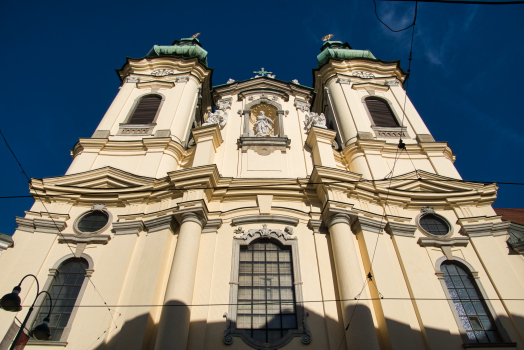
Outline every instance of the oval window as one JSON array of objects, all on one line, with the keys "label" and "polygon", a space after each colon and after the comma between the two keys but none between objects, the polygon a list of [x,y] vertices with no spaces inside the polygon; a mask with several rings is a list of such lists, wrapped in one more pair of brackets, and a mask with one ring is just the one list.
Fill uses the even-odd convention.
[{"label": "oval window", "polygon": [[448,223],[443,219],[436,215],[432,214],[427,214],[419,219],[420,224],[424,230],[431,234],[439,236],[443,236],[447,235],[450,231]]},{"label": "oval window", "polygon": [[101,230],[108,222],[109,218],[107,214],[102,211],[96,210],[85,215],[79,220],[78,225],[78,230],[82,232],[89,233]]}]

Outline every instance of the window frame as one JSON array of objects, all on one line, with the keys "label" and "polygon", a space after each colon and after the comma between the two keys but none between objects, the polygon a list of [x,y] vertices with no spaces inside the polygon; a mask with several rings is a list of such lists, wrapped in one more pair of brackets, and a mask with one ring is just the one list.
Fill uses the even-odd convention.
[{"label": "window frame", "polygon": [[[459,257],[453,256],[453,259],[449,259],[445,256],[441,256],[435,263],[435,273],[440,282],[452,313],[454,317],[463,342],[463,347],[494,347],[501,346],[501,344],[508,345],[512,345],[516,346],[516,343],[512,343],[510,338],[507,332],[503,326],[486,293],[482,285],[478,272],[465,260]],[[441,268],[442,264],[447,261],[451,261],[466,270],[474,280],[476,287],[482,298],[496,326],[498,332],[503,341],[502,343],[474,343],[469,340],[466,329],[463,326],[446,284],[444,278],[444,273]]]},{"label": "window frame", "polygon": [[[397,114],[394,108],[392,103],[386,98],[382,96],[371,95],[367,95],[360,98],[363,105],[367,115],[371,123],[371,129],[373,129],[376,138],[398,138],[399,136],[405,139],[410,137],[407,131],[407,125],[402,126],[402,121]],[[368,108],[366,101],[368,99],[377,99],[385,102],[388,106],[391,112],[394,119],[395,119],[399,126],[391,127],[377,126]]]},{"label": "window frame", "polygon": [[[111,226],[113,218],[111,212],[107,210],[105,204],[94,204],[92,208],[78,216],[75,220],[73,226],[73,231],[78,235],[82,235],[86,236],[99,234],[107,230]],[[96,231],[92,232],[84,232],[79,229],[78,225],[82,218],[91,213],[96,211],[100,211],[107,215],[108,219],[107,223],[100,229]]]},{"label": "window frame", "polygon": [[[228,345],[233,344],[233,337],[239,337],[248,345],[254,348],[263,348],[269,350],[274,350],[282,347],[288,343],[295,337],[302,337],[302,342],[308,345],[311,341],[311,333],[307,321],[308,314],[304,309],[302,291],[302,279],[301,279],[297,237],[290,236],[294,230],[288,226],[283,231],[276,229],[268,229],[265,223],[262,229],[251,229],[245,233],[240,226],[235,232],[244,234],[241,236],[236,236],[233,238],[232,261],[230,287],[229,312],[224,314],[226,321],[226,329],[223,336],[224,343]],[[236,328],[237,311],[239,280],[240,251],[241,247],[246,247],[262,239],[269,239],[269,241],[291,251],[293,271],[297,324],[297,329],[290,329],[280,340],[269,343],[263,343],[255,340],[249,336],[245,330]]]},{"label": "window frame", "polygon": [[[71,331],[74,320],[80,308],[79,307],[88,284],[91,277],[94,271],[94,266],[93,259],[87,254],[84,253],[77,257],[73,254],[68,254],[57,261],[49,271],[48,277],[44,285],[42,290],[48,291],[54,281],[60,266],[68,260],[74,258],[82,258],[87,262],[88,266],[86,270],[85,277],[77,297],[72,311],[67,324],[63,331],[59,341],[43,340],[44,341],[35,340],[30,338],[28,345],[48,345],[65,346],[68,344],[67,339]],[[30,317],[27,324],[32,325],[39,314],[45,300],[46,294],[43,294],[39,299],[35,305],[35,312]]]},{"label": "window frame", "polygon": [[[415,221],[417,227],[425,236],[441,240],[450,238],[454,233],[454,228],[452,224],[445,217],[441,215],[436,213],[432,207],[423,207],[420,213],[416,216]],[[448,226],[449,230],[446,235],[436,235],[430,232],[425,230],[420,222],[420,219],[427,215],[433,215],[444,221]]]},{"label": "window frame", "polygon": [[[148,125],[155,124],[155,125],[161,109],[165,100],[165,96],[163,94],[156,92],[149,92],[151,93],[146,93],[141,95],[136,98],[123,124],[126,125]],[[130,124],[129,122],[134,114],[138,105],[142,99],[146,97],[152,95],[161,97],[161,101],[156,112],[155,116],[152,121],[151,123],[143,124]]]}]

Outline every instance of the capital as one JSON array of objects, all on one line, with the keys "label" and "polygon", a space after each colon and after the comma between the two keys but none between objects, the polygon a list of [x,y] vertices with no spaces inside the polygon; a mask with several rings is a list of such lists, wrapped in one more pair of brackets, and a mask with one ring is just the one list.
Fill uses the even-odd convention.
[{"label": "capital", "polygon": [[349,226],[351,225],[351,218],[349,215],[340,213],[338,214],[336,214],[329,219],[327,223],[328,225],[328,227],[332,227],[333,225],[341,223],[345,224]]},{"label": "capital", "polygon": [[180,218],[180,225],[182,225],[187,222],[194,222],[198,224],[202,227],[204,226],[204,220],[203,220],[196,214],[192,212],[185,212],[187,213],[183,213]]}]

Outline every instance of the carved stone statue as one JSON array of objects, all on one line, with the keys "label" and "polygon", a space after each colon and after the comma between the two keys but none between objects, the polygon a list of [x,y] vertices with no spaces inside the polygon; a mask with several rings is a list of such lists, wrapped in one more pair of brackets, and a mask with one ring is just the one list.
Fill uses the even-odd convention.
[{"label": "carved stone statue", "polygon": [[202,125],[203,126],[213,125],[214,124],[218,124],[221,130],[226,124],[228,119],[228,115],[225,111],[222,115],[220,110],[216,110],[215,112],[210,112],[207,119]]},{"label": "carved stone statue", "polygon": [[264,111],[260,111],[260,113],[257,117],[257,121],[254,123],[254,127],[256,132],[255,136],[259,137],[264,136],[268,136],[273,132],[273,128],[272,126],[273,122],[269,117],[265,116],[265,112]]},{"label": "carved stone statue", "polygon": [[326,119],[323,113],[322,112],[319,116],[316,112],[311,112],[306,115],[306,117],[304,122],[305,126],[304,128],[308,134],[312,126],[320,127],[322,128],[326,128]]}]

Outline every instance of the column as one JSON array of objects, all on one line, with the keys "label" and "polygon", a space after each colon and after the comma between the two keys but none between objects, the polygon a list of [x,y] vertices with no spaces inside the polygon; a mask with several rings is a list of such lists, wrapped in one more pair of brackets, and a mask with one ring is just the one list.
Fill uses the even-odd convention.
[{"label": "column", "polygon": [[[345,329],[351,318],[351,324],[346,333],[347,349],[358,349],[379,350],[379,344],[368,300],[368,295],[366,288],[362,289],[365,282],[362,273],[356,253],[358,248],[355,246],[350,225],[351,220],[348,214],[337,214],[329,221],[329,229],[334,260],[336,269],[339,292],[339,296],[342,301],[341,303]],[[358,301],[353,299],[362,291],[360,298],[365,300]]]},{"label": "column", "polygon": [[190,306],[192,301],[200,241],[200,237],[202,230],[202,220],[195,214],[190,212],[182,214],[180,227],[177,244],[164,299],[164,305],[160,319],[155,348],[157,350],[177,349],[184,350],[187,346],[190,321]]}]

